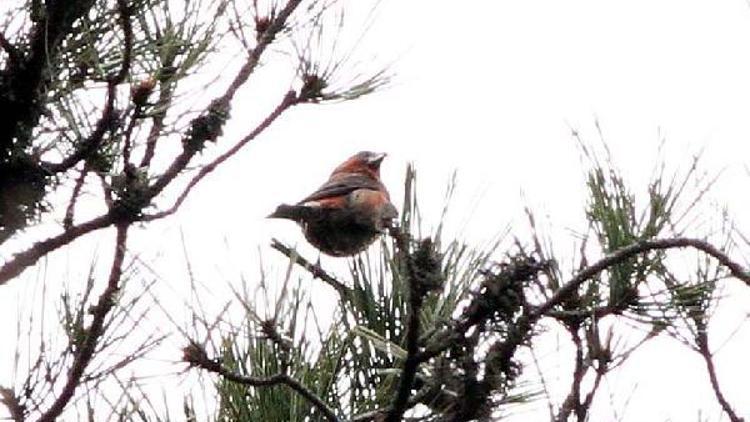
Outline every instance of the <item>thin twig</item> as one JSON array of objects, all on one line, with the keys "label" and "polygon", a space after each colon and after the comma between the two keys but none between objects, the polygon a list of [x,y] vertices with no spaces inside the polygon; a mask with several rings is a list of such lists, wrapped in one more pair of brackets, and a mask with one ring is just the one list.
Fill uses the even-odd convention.
[{"label": "thin twig", "polygon": [[271,247],[289,258],[312,274],[314,278],[319,279],[332,287],[345,299],[351,298],[352,290],[344,284],[328,273],[318,264],[313,264],[309,261],[301,256],[295,251],[275,238],[272,239]]},{"label": "thin twig", "polygon": [[253,72],[258,64],[261,56],[265,50],[273,41],[278,33],[282,31],[286,25],[287,21],[296,8],[299,6],[302,0],[289,0],[286,5],[282,8],[272,21],[268,27],[258,39],[258,43],[250,53],[246,62],[240,70],[226,92],[219,100],[222,105],[228,105],[235,93],[246,81]]},{"label": "thin twig", "polygon": [[[575,365],[573,373],[573,379],[569,393],[562,405],[559,413],[555,419],[558,422],[563,422],[568,420],[568,416],[575,410],[576,414],[579,415],[581,388],[581,384],[588,368],[584,367],[583,346],[581,338],[577,327],[571,327],[567,329],[571,333],[572,340],[576,348],[575,357]],[[579,416],[579,421],[582,421]]]},{"label": "thin twig", "polygon": [[116,296],[120,288],[119,283],[122,275],[127,239],[128,223],[117,224],[117,230],[114,255],[107,286],[92,310],[93,318],[91,324],[85,332],[85,339],[75,353],[74,361],[68,372],[67,380],[60,393],[47,411],[39,418],[38,422],[53,422],[59,417],[73,396],[80,383],[86,369],[93,358],[98,342],[104,332],[104,323],[106,318],[116,302]]},{"label": "thin twig", "polygon": [[119,15],[119,22],[123,32],[124,44],[123,57],[121,66],[118,73],[114,79],[117,84],[122,83],[127,76],[130,70],[132,58],[133,37],[132,24],[130,20],[131,15],[131,11],[127,4],[128,0],[117,0],[118,11]]},{"label": "thin twig", "polygon": [[142,109],[142,104],[136,104],[127,126],[123,135],[122,158],[124,169],[132,166],[131,160],[132,142],[132,134]]},{"label": "thin twig", "polygon": [[95,173],[100,182],[100,185],[102,189],[103,197],[105,204],[108,209],[112,209],[114,202],[113,194],[112,189],[106,179],[106,175],[100,171],[95,171]]},{"label": "thin twig", "polygon": [[66,212],[63,221],[63,227],[66,231],[71,228],[74,220],[75,208],[85,180],[87,173],[88,175],[89,170],[87,165],[84,165],[79,176],[76,180]]},{"label": "thin twig", "polygon": [[[159,87],[159,97],[157,101],[157,106],[160,110],[156,112],[152,119],[152,124],[147,137],[145,150],[141,162],[140,167],[148,167],[155,154],[157,142],[165,125],[166,111],[172,102],[174,92],[174,88],[172,82],[165,78],[160,80]],[[163,64],[163,68],[170,68],[173,66],[174,56],[172,56],[169,61]]]},{"label": "thin twig", "polygon": [[287,386],[299,394],[314,406],[328,421],[335,422],[340,421],[333,410],[324,401],[308,388],[299,381],[282,372],[268,377],[249,376],[238,374],[227,368],[215,359],[209,359],[204,349],[198,345],[194,343],[185,348],[185,355],[184,360],[190,364],[220,375],[226,379],[241,384],[254,387],[261,387],[272,386],[282,384]]},{"label": "thin twig", "polygon": [[[226,152],[215,159],[210,163],[202,167],[198,173],[193,177],[174,203],[169,209],[149,215],[144,217],[143,221],[150,221],[163,218],[170,215],[174,214],[179,208],[195,186],[206,176],[215,170],[217,167],[237,153],[240,149],[259,135],[266,129],[285,111],[297,102],[297,98],[294,91],[289,91],[273,111],[254,129]],[[170,167],[154,185],[151,189],[156,192],[160,191],[165,186],[177,175],[183,166],[176,161],[177,165]]]},{"label": "thin twig", "polygon": [[[583,403],[582,402],[582,407],[587,413],[590,408],[596,393],[597,392],[604,375],[606,374],[606,371],[601,369],[597,369],[595,378],[592,386]],[[582,419],[578,420],[586,420],[586,414],[584,414]]]},{"label": "thin twig", "polygon": [[697,338],[698,350],[699,354],[703,357],[708,373],[711,385],[715,395],[724,412],[732,422],[742,422],[745,420],[737,415],[725,397],[721,390],[715,368],[712,355],[708,346],[708,336],[705,330],[699,333]]},{"label": "thin twig", "polygon": [[58,173],[66,171],[72,168],[78,163],[92,154],[101,143],[107,131],[111,129],[118,117],[118,114],[115,107],[116,85],[115,80],[110,80],[107,85],[107,91],[105,103],[102,113],[93,131],[87,138],[79,142],[78,146],[73,152],[58,163],[42,163],[43,168],[51,173]]}]

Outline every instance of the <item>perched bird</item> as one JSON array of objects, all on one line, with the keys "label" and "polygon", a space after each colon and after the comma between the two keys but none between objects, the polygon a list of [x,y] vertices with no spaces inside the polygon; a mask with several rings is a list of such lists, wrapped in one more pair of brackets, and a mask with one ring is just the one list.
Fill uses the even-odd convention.
[{"label": "perched bird", "polygon": [[283,218],[295,221],[301,226],[307,240],[322,252],[334,256],[351,256],[363,250],[390,227],[393,219],[398,218],[398,212],[390,200],[389,193],[380,179],[380,166],[386,154],[363,151],[354,155],[335,168],[327,182],[310,195],[294,205],[281,204],[268,218]]}]

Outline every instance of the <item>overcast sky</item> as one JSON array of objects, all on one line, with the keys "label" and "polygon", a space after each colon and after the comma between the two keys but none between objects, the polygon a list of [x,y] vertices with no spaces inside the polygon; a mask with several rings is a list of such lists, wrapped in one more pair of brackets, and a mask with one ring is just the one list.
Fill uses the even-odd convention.
[{"label": "overcast sky", "polygon": [[[750,8],[744,0],[546,0],[465,1],[385,0],[377,12],[376,19],[362,47],[361,58],[392,67],[394,82],[380,93],[358,101],[322,106],[305,106],[291,111],[241,154],[205,180],[177,216],[133,237],[133,248],[144,246],[146,261],[158,255],[165,291],[180,292],[183,288],[182,235],[191,254],[203,261],[195,264],[205,282],[223,284],[237,280],[240,273],[256,274],[258,254],[274,255],[267,245],[273,235],[308,251],[300,233],[290,223],[263,218],[280,202],[294,202],[319,185],[339,161],[362,149],[388,152],[382,175],[398,200],[406,162],[416,162],[423,208],[435,223],[450,174],[458,171],[458,193],[453,232],[471,241],[484,241],[521,219],[522,207],[528,203],[545,216],[563,243],[573,241],[566,229],[581,229],[584,188],[578,148],[570,135],[573,128],[593,142],[598,136],[594,123],[598,121],[619,165],[635,184],[644,182],[658,157],[659,141],[667,139],[662,157],[673,166],[686,165],[693,154],[704,151],[707,172],[724,171],[712,199],[727,204],[746,234],[750,232],[750,202],[747,194],[750,130]],[[701,408],[712,420],[721,420],[698,357],[671,339],[655,341],[634,358],[626,368],[610,377],[600,392],[595,421],[614,420],[616,413],[626,421],[696,421]],[[729,399],[742,415],[750,415],[748,391],[750,332],[746,327],[716,356],[720,380]],[[235,118],[224,137],[232,140],[249,131],[281,90],[250,86],[234,107]],[[735,289],[724,320],[728,329],[719,329],[717,343],[744,319],[750,304],[748,289]],[[93,235],[76,251],[55,255],[74,267],[103,242]],[[554,356],[555,344],[540,352],[545,365],[558,368],[567,357]],[[0,309],[15,309],[13,295],[1,294]],[[524,414],[520,421],[547,417],[543,407]],[[2,290],[20,291],[18,280]],[[178,337],[173,352],[182,346]],[[280,78],[278,88],[289,82]]]}]

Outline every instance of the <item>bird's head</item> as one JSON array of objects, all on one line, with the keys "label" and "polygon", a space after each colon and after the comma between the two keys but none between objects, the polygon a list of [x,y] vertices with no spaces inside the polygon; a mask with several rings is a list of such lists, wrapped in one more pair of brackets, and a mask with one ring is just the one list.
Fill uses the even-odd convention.
[{"label": "bird's head", "polygon": [[333,171],[332,175],[347,173],[355,173],[368,175],[378,180],[380,176],[379,172],[381,163],[387,154],[385,153],[377,153],[369,151],[362,151],[349,158],[341,164]]}]

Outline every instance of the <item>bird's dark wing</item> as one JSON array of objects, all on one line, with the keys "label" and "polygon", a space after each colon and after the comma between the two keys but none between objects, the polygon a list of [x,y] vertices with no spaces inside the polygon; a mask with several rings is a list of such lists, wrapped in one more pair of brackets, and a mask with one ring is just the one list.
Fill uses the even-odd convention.
[{"label": "bird's dark wing", "polygon": [[352,174],[333,180],[331,180],[322,185],[319,189],[298,203],[301,204],[308,202],[342,196],[344,196],[358,189],[363,189],[382,190],[383,186],[380,182],[364,175],[356,174]]}]

